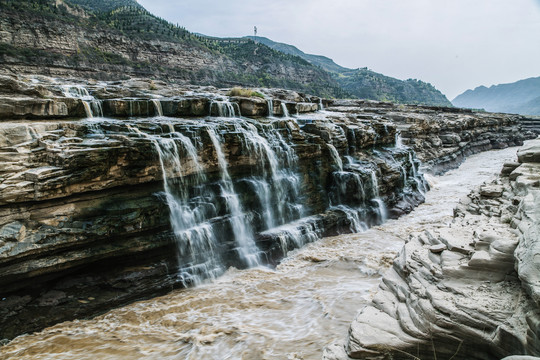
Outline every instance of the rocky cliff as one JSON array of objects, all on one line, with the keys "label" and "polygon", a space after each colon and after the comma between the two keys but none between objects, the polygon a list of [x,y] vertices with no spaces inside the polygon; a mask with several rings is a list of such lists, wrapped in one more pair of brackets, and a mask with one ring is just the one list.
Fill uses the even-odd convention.
[{"label": "rocky cliff", "polygon": [[298,57],[287,55],[273,50],[264,45],[242,40],[217,43],[200,38],[179,27],[153,16],[134,1],[71,1],[67,0],[17,1],[0,1],[0,10],[3,15],[0,20],[0,60],[2,73],[17,74],[36,74],[60,77],[77,77],[99,79],[124,79],[134,76],[205,85],[228,86],[232,85],[282,87],[328,96],[342,97],[346,94],[328,73]]},{"label": "rocky cliff", "polygon": [[[109,83],[71,83],[43,77],[26,78],[2,77],[0,116],[0,156],[4,164],[0,172],[0,240],[1,334],[5,339],[67,319],[93,315],[123,303],[195,283],[220,274],[229,266],[242,267],[275,263],[290,250],[326,235],[359,230],[411,210],[422,198],[426,185],[419,173],[419,163],[412,150],[400,144],[399,128],[405,142],[417,148],[419,157],[435,164],[440,153],[457,161],[464,153],[520,143],[524,138],[514,117],[466,112],[451,109],[393,105],[389,103],[333,101],[285,90],[253,89],[247,91],[181,86],[155,81],[137,80]],[[456,127],[453,132],[462,139],[457,146],[450,138],[445,123],[451,120]],[[428,144],[422,138],[439,139]]]},{"label": "rocky cliff", "polygon": [[151,14],[134,0],[39,0],[27,1],[5,0],[0,3],[2,15],[0,22],[0,72],[12,74],[36,74],[63,77],[77,77],[110,80],[135,76],[202,85],[229,86],[233,85],[246,86],[280,87],[334,98],[353,97],[409,103],[452,106],[445,96],[430,84],[411,79],[403,81],[382,75],[366,69],[347,69],[340,67],[327,58],[305,54],[297,49],[262,38],[212,38],[195,35],[183,28],[172,24]]},{"label": "rocky cliff", "polygon": [[437,358],[498,359],[511,355],[540,355],[539,339],[538,280],[538,206],[540,162],[540,141],[536,140],[518,151],[518,161],[505,164],[499,179],[489,184],[485,184],[465,198],[455,210],[454,220],[450,226],[434,228],[412,236],[395,260],[392,268],[385,275],[378,291],[370,304],[362,309],[351,326],[348,340],[345,346],[335,345],[327,348],[325,359],[380,359]]}]

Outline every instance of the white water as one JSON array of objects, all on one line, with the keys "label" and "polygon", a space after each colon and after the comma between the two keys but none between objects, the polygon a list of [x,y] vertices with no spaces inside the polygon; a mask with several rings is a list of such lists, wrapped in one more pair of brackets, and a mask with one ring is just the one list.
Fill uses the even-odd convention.
[{"label": "white water", "polygon": [[332,144],[327,144],[328,149],[329,149],[333,164],[335,164],[338,170],[339,171],[343,171],[343,163],[337,150]]},{"label": "white water", "polygon": [[290,118],[291,117],[289,113],[288,109],[285,103],[282,102],[281,105],[283,116],[283,117],[288,118]]},{"label": "white water", "polygon": [[268,117],[272,118],[273,116],[274,118],[273,103],[273,98],[267,98],[268,113]]},{"label": "white water", "polygon": [[81,99],[83,105],[85,110],[86,115],[88,118],[99,117],[103,117],[102,102],[91,95],[85,87],[81,85],[62,85],[61,87],[65,97]]},{"label": "white water", "polygon": [[252,267],[260,265],[261,261],[259,255],[260,252],[255,243],[253,232],[249,223],[245,218],[245,215],[239,200],[238,196],[234,190],[232,182],[227,169],[227,163],[218,137],[213,129],[209,129],[208,133],[214,146],[217,156],[222,179],[222,184],[220,185],[221,191],[231,215],[230,220],[236,241],[238,246],[237,250],[241,258],[248,267]]},{"label": "white water", "polygon": [[238,115],[240,115],[240,109],[238,108],[238,104],[234,103],[234,104],[227,100],[212,100],[210,104],[210,112],[209,116],[213,116],[217,111],[217,116],[222,117],[233,118]]},{"label": "white water", "polygon": [[163,116],[163,111],[162,106],[160,100],[154,99],[151,100],[151,101],[153,104],[155,111],[158,117],[159,116]]},{"label": "white water", "polygon": [[19,337],[0,349],[0,359],[160,359],[320,359],[323,347],[345,338],[350,323],[359,309],[372,297],[382,274],[391,264],[394,256],[410,233],[435,226],[446,226],[452,218],[452,211],[459,198],[500,171],[503,161],[515,159],[515,148],[479,154],[471,157],[459,169],[451,171],[442,177],[430,177],[432,190],[427,193],[426,202],[410,214],[359,234],[352,234],[323,239],[292,252],[275,270],[260,268],[239,271],[232,269],[213,283],[194,288],[173,292],[163,297],[135,303],[109,312],[94,319],[66,322],[32,335]]}]

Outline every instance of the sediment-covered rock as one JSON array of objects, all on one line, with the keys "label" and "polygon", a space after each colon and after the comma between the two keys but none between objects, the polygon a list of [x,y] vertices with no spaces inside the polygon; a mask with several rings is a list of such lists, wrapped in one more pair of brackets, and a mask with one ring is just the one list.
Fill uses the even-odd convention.
[{"label": "sediment-covered rock", "polygon": [[539,269],[538,228],[540,201],[538,179],[540,168],[538,163],[523,162],[537,160],[539,140],[535,140],[526,148],[519,151],[519,159],[523,163],[510,173],[470,194],[455,210],[455,218],[449,227],[437,227],[412,236],[396,258],[392,267],[384,276],[379,289],[372,302],[360,311],[350,328],[349,337],[345,345],[336,344],[326,350],[325,359],[376,359],[437,358],[498,359],[512,355],[540,355],[539,329],[540,315],[538,300]]}]

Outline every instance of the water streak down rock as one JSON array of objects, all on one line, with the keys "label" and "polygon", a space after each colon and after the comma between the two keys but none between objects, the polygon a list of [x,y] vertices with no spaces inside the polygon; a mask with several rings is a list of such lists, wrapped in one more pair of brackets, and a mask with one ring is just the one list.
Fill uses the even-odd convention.
[{"label": "water streak down rock", "polygon": [[[255,100],[254,120],[231,116],[247,106],[238,105],[221,90],[184,89],[182,98],[176,98],[163,86],[157,92],[138,83],[136,87],[112,85],[105,90],[102,85],[87,88],[95,100],[101,102],[103,115],[117,118],[92,118],[81,120],[55,120],[50,113],[0,112],[0,157],[5,165],[0,170],[0,241],[1,335],[7,338],[71,318],[91,315],[138,298],[150,296],[216,276],[230,266],[244,267],[259,264],[275,264],[290,250],[326,235],[359,230],[380,222],[386,215],[395,216],[411,210],[422,199],[423,181],[418,171],[419,163],[408,148],[395,145],[397,127],[385,111],[401,112],[406,116],[428,112],[425,108],[395,106],[385,103],[337,107],[324,99],[325,112],[289,117],[260,118],[268,113],[268,101]],[[465,119],[457,118],[456,123],[477,119],[462,131],[487,131],[483,136],[489,144],[513,144],[522,140],[514,118],[499,115],[467,115]],[[284,104],[291,113],[316,110],[321,99],[292,92],[267,90],[266,94],[276,94],[272,102],[274,110]],[[438,131],[446,113],[429,110],[433,120],[421,126],[425,133]],[[56,82],[44,86],[48,91],[63,102],[63,90]],[[15,93],[14,98],[24,95],[29,102],[41,103],[25,88]],[[83,106],[65,116],[85,117]],[[24,118],[43,119],[32,122],[11,120]],[[228,115],[232,117],[209,117],[208,115]],[[83,100],[68,97],[69,101]]]}]

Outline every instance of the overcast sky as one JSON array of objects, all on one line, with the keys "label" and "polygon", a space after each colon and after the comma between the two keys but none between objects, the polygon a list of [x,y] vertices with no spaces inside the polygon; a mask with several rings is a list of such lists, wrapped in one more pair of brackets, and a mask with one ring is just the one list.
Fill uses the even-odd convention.
[{"label": "overcast sky", "polygon": [[309,0],[270,0],[266,1],[244,0],[213,1],[208,0],[137,0],[149,11],[191,31],[220,37],[253,35],[253,26],[258,27],[258,35],[296,46],[304,52],[328,56],[340,65],[353,68],[366,67],[378,72],[401,79],[416,78],[432,83],[451,100],[463,91],[477,86],[513,82],[524,78],[540,76],[540,0]]}]

